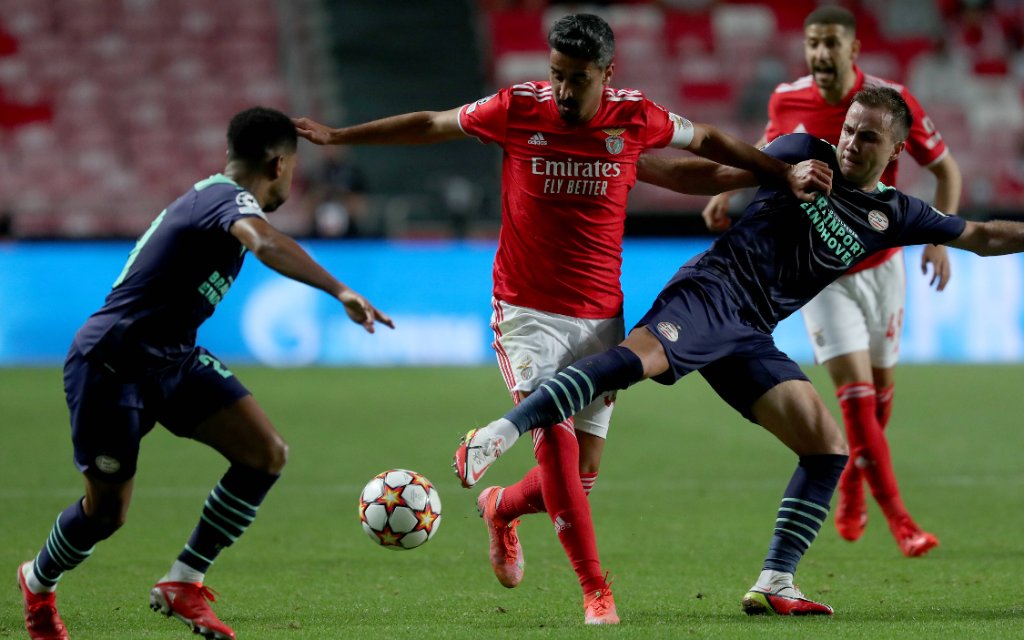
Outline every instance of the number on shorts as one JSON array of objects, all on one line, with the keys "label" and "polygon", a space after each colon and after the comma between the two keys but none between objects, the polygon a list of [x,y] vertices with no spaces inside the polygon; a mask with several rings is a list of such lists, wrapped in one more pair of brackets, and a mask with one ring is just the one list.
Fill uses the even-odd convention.
[{"label": "number on shorts", "polygon": [[203,354],[198,357],[198,361],[205,366],[212,366],[217,373],[224,378],[232,377],[232,372],[228,369],[216,358],[208,354]]}]

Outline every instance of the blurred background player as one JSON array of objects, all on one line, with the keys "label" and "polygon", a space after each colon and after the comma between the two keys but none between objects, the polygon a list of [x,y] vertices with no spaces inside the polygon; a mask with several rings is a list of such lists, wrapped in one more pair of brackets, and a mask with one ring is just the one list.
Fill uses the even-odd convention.
[{"label": "blurred background player", "polygon": [[[771,142],[764,151],[790,163],[811,159],[826,162],[836,176],[831,189],[812,203],[798,201],[783,189],[761,188],[740,221],[704,252],[692,258],[678,270],[622,345],[567,366],[502,418],[472,432],[455,453],[469,461],[465,475],[478,479],[523,433],[561,421],[605,392],[623,389],[648,377],[668,386],[697,370],[720,396],[743,416],[765,428],[800,458],[783,496],[761,574],[741,601],[747,614],[832,615],[832,607],[807,599],[792,581],[798,564],[815,539],[829,511],[830,500],[848,457],[841,430],[798,365],[778,349],[771,334],[777,325],[851,267],[877,251],[901,244],[945,243],[985,256],[1024,252],[1024,223],[1000,221],[977,223],[942,214],[923,201],[877,183],[885,166],[901,152],[912,122],[909,106],[892,88],[869,88],[857,93],[844,122],[837,148],[808,134],[789,134]],[[687,192],[686,183],[706,161],[643,157],[639,174],[654,184]],[[703,180],[722,189],[744,184],[743,171],[707,169]]]},{"label": "blurred background player", "polygon": [[[865,477],[902,552],[909,557],[923,555],[938,544],[937,537],[921,529],[911,517],[901,498],[884,433],[893,408],[894,368],[898,360],[905,301],[905,266],[899,246],[872,255],[833,283],[803,308],[803,318],[817,361],[825,366],[835,386],[851,451],[849,463],[840,481],[835,526],[842,537],[853,542],[860,538],[868,521],[863,484]],[[854,62],[860,50],[854,14],[842,7],[824,7],[811,12],[804,21],[804,52],[810,75],[778,86],[768,102],[769,121],[758,147],[784,133],[805,132],[837,144],[844,117],[855,93],[865,87],[886,86],[899,90],[912,110],[914,121],[905,147],[909,154],[937,178],[934,206],[947,214],[957,213],[961,192],[961,172],[933,122],[906,88],[894,82],[864,73]],[[927,274],[929,262],[933,270],[930,283],[942,292],[951,276],[945,246],[925,246],[921,263],[922,273]],[[714,197],[702,212],[709,229],[722,230],[729,226],[729,192]],[[881,183],[895,187],[898,160],[894,160],[882,174]]]},{"label": "blurred background player", "polygon": [[[614,35],[602,18],[581,13],[560,18],[549,31],[550,81],[518,84],[470,104],[443,112],[414,112],[336,130],[303,117],[296,120],[300,135],[317,144],[419,144],[471,137],[503,147],[502,224],[494,266],[493,313],[494,346],[503,376],[516,403],[564,366],[584,356],[614,346],[623,338],[621,252],[627,194],[636,181],[636,160],[643,150],[671,146],[752,171],[764,179],[789,184],[803,195],[820,187],[820,182],[805,192],[792,166],[773,159],[710,126],[692,123],[647,100],[640,91],[610,89],[613,71]],[[515,531],[521,515],[547,511],[584,591],[585,621],[589,624],[616,624],[619,618],[599,560],[586,496],[596,480],[615,395],[608,393],[553,429],[536,431],[535,454],[540,464],[515,485],[484,489],[477,503],[489,529],[491,566],[502,585],[515,588],[523,576],[523,551]]]},{"label": "blurred background player", "polygon": [[289,196],[296,160],[297,135],[291,119],[278,111],[257,107],[236,114],[227,129],[228,162],[224,172],[201,181],[164,210],[137,243],[101,309],[91,316],[76,334],[65,364],[64,380],[70,414],[75,464],[84,475],[85,495],[61,512],[37,558],[19,566],[17,576],[25,604],[26,627],[32,639],[57,640],[69,638],[55,605],[55,590],[62,575],[87,559],[96,544],[110,536],[126,522],[141,440],[158,421],[177,436],[190,438],[216,449],[231,465],[205,502],[200,520],[178,558],[150,592],[151,608],[184,621],[194,632],[208,638],[235,638],[234,632],[218,618],[206,602],[215,598],[204,584],[205,573],[221,551],[243,535],[286,462],[287,446],[252,395],[216,357],[195,343],[197,329],[213,312],[239,273],[247,250],[280,274],[325,291],[342,303],[349,317],[373,334],[375,321],[392,327],[392,321],[364,298],[331,276],[291,239],[271,226],[264,215],[277,209]]}]

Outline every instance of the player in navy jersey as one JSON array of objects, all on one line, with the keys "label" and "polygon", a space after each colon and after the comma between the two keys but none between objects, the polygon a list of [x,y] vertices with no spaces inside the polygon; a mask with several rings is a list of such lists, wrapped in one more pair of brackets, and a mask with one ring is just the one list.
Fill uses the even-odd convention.
[{"label": "player in navy jersey", "polygon": [[[456,454],[466,456],[475,474],[481,474],[525,432],[559,422],[600,393],[625,388],[648,377],[667,385],[698,370],[718,394],[745,417],[768,430],[800,458],[784,494],[763,570],[742,601],[747,614],[772,612],[791,615],[832,614],[832,607],[807,599],[792,583],[797,564],[815,538],[829,510],[830,500],[849,454],[841,430],[800,368],[776,347],[771,334],[778,322],[795,311],[831,282],[873,252],[893,246],[929,243],[946,244],[986,256],[1024,251],[1024,224],[999,221],[975,223],[940,213],[926,203],[877,183],[883,169],[901,150],[912,120],[906,101],[891,88],[869,88],[859,93],[848,111],[837,148],[806,134],[784,135],[765,147],[765,152],[787,162],[815,158],[828,162],[835,175],[831,192],[808,204],[777,188],[761,187],[742,218],[706,251],[693,258],[677,272],[623,343],[601,354],[579,360],[556,375],[504,417],[480,429]],[[752,185],[749,173],[710,165],[706,161],[644,157],[640,164],[641,179],[684,192],[689,180],[701,179],[723,190]]]},{"label": "player in navy jersey", "polygon": [[184,621],[197,634],[222,640],[235,637],[233,630],[219,620],[207,603],[214,595],[204,584],[204,575],[219,553],[244,533],[285,464],[288,447],[250,393],[216,357],[196,344],[196,330],[213,312],[234,281],[248,252],[282,275],[325,291],[342,303],[349,317],[373,334],[375,321],[393,327],[391,320],[360,295],[335,279],[293,241],[270,225],[265,214],[278,208],[288,197],[296,161],[297,134],[291,119],[276,110],[255,107],[234,115],[227,132],[228,162],[224,172],[199,182],[159,214],[131,252],[103,307],[89,318],[75,335],[65,364],[64,381],[70,415],[75,464],[84,476],[85,494],[60,514],[37,558],[19,565],[17,576],[25,603],[26,626],[32,639],[67,639],[68,633],[56,609],[54,592],[62,575],[85,560],[98,542],[109,537],[124,524],[131,499],[140,441],[159,422],[177,436],[190,438],[216,449],[231,465],[207,499],[198,523],[177,559],[149,593],[152,609]]}]

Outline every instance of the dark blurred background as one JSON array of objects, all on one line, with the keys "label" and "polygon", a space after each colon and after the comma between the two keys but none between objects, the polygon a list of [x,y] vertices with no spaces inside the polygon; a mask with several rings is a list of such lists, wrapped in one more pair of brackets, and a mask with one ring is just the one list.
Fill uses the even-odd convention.
[{"label": "dark blurred background", "polygon": [[[858,64],[867,72],[904,83],[917,96],[945,138],[964,175],[963,215],[976,218],[1020,216],[1024,199],[1024,3],[1014,0],[864,0],[848,2],[707,0],[560,3],[537,0],[393,0],[0,0],[0,239],[136,237],[162,208],[196,181],[223,168],[226,124],[234,112],[258,103],[339,126],[408,111],[453,108],[520,80],[547,79],[547,27],[563,13],[597,11],[611,23],[617,38],[615,87],[641,89],[650,97],[691,120],[712,123],[753,143],[764,129],[768,96],[777,84],[806,74],[802,41],[802,19],[820,4],[842,4],[857,13],[862,51]],[[500,223],[499,150],[469,140],[423,147],[319,148],[302,143],[297,193],[273,219],[284,231],[309,238],[494,238]],[[634,236],[703,234],[699,213],[705,201],[638,184],[631,197],[627,234]],[[929,200],[934,178],[908,158],[901,165],[900,188]]]}]

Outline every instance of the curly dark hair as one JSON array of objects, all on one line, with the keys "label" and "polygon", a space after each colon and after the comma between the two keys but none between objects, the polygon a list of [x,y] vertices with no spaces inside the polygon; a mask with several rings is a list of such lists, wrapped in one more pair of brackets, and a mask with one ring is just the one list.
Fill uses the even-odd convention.
[{"label": "curly dark hair", "polygon": [[282,112],[269,108],[257,106],[242,111],[233,116],[227,131],[227,138],[229,159],[242,161],[249,164],[258,165],[270,159],[277,151],[294,152],[297,148],[297,134],[296,129],[290,118]]}]

